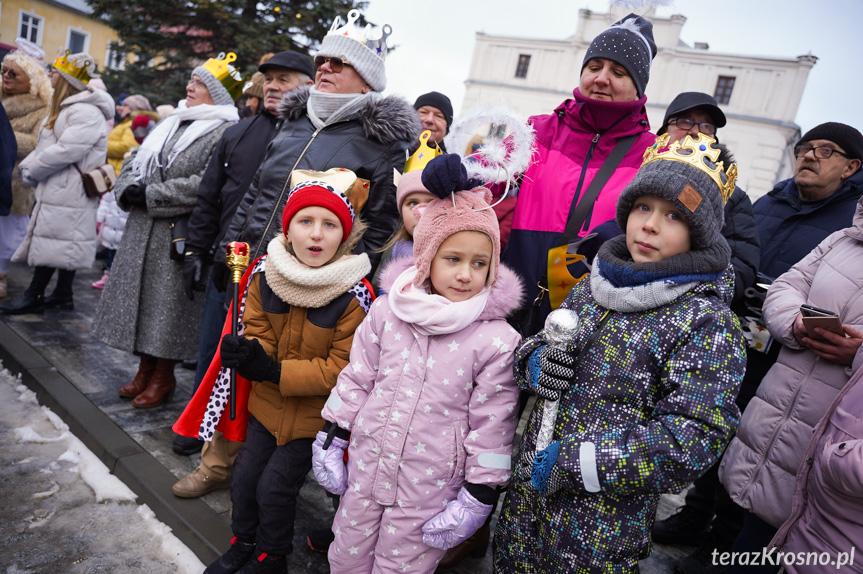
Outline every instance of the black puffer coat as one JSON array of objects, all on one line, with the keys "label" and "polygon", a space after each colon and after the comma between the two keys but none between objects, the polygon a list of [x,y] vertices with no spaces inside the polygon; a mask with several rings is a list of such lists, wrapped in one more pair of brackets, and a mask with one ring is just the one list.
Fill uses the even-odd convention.
[{"label": "black puffer coat", "polygon": [[198,189],[197,200],[189,221],[186,248],[201,253],[208,253],[214,242],[221,242],[224,230],[228,227],[241,200],[246,192],[265,156],[268,144],[273,139],[279,119],[265,110],[259,114],[232,126],[224,132],[211,158]]},{"label": "black puffer coat", "polygon": [[244,241],[250,244],[250,260],[264,254],[270,240],[280,232],[282,211],[290,188],[290,172],[295,169],[309,169],[321,171],[338,167],[353,170],[359,178],[370,180],[370,197],[359,214],[369,226],[359,248],[368,252],[374,271],[381,255],[371,251],[383,245],[393,232],[399,216],[396,204],[393,170],[402,171],[408,147],[417,139],[420,129],[418,116],[410,104],[401,97],[389,96],[370,103],[361,110],[358,118],[335,123],[317,131],[305,112],[309,89],[297,89],[285,95],[279,110],[284,123],[268,148],[266,157],[256,174],[248,192],[243,198],[215,254],[216,261],[225,262],[224,245],[231,241]]}]

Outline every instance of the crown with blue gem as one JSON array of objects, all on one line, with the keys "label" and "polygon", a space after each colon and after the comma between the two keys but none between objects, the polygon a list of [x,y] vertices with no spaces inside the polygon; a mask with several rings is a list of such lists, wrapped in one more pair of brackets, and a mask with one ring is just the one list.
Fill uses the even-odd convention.
[{"label": "crown with blue gem", "polygon": [[669,145],[669,133],[658,137],[653,145],[645,150],[643,157],[642,167],[649,163],[662,160],[683,162],[707,174],[716,184],[721,194],[724,206],[735,189],[735,183],[737,176],[737,164],[732,164],[724,171],[724,162],[718,160],[721,150],[714,146],[716,140],[704,134],[699,133],[696,139],[689,134],[679,142],[675,141]]}]

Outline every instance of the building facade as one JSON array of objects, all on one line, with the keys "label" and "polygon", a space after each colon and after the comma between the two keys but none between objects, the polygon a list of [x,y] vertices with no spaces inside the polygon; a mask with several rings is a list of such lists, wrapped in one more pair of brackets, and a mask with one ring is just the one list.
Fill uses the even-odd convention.
[{"label": "building facade", "polygon": [[99,70],[108,67],[120,69],[125,65],[122,56],[112,48],[118,40],[117,33],[107,25],[92,17],[93,10],[85,0],[0,0],[0,43],[14,46],[16,37],[24,37],[44,49],[46,61],[51,62],[65,49],[69,49],[72,53],[87,52],[92,56]]},{"label": "building facade", "polygon": [[[646,92],[648,99],[647,110],[652,130],[660,128],[667,107],[676,95],[685,91],[698,91],[715,95],[729,122],[718,134],[736,156],[739,169],[738,183],[754,200],[772,189],[774,182],[791,177],[794,164],[793,145],[800,135],[800,127],[794,122],[809,73],[817,58],[811,55],[788,58],[712,53],[706,44],[686,45],[679,36],[687,18],[681,14],[659,19],[651,10],[644,16],[652,22],[657,51]],[[568,39],[556,40],[494,36],[478,32],[463,105],[464,110],[481,103],[504,103],[525,115],[549,113],[564,100],[571,97],[573,89],[578,86],[582,61],[592,39],[611,24],[626,15],[626,10],[598,13],[583,9],[579,13],[576,33]]]}]

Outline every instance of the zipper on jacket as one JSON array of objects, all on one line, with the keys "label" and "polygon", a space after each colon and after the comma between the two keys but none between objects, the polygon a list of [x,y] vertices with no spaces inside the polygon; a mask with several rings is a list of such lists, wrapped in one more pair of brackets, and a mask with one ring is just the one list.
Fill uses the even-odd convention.
[{"label": "zipper on jacket", "polygon": [[587,153],[584,161],[581,167],[581,171],[573,199],[577,205],[580,200],[581,192],[586,172],[587,167],[592,159],[592,155],[601,136],[600,132],[596,134],[591,143],[591,145]]}]

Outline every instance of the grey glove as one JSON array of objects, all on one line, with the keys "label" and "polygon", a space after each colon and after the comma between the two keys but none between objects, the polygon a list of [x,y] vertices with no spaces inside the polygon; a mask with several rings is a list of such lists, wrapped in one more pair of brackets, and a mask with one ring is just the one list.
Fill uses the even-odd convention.
[{"label": "grey glove", "polygon": [[20,171],[21,178],[23,183],[31,187],[38,187],[38,182],[30,176],[29,170],[26,168],[22,168]]}]

